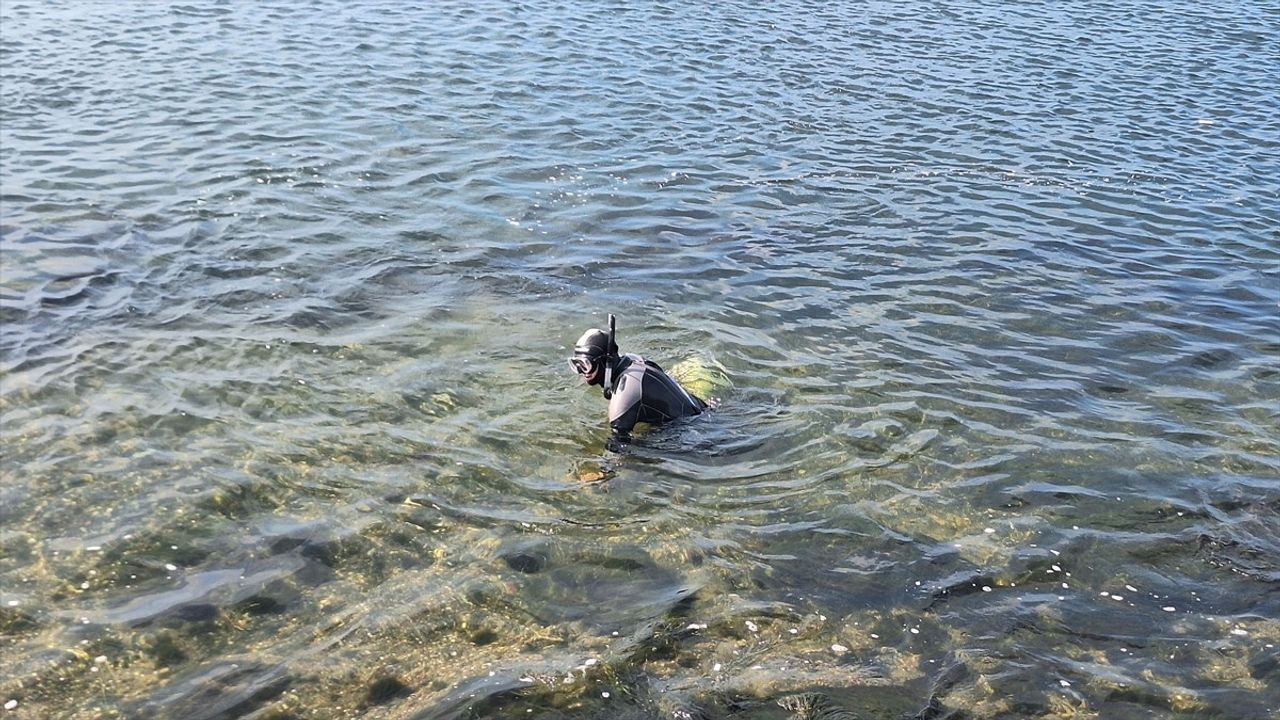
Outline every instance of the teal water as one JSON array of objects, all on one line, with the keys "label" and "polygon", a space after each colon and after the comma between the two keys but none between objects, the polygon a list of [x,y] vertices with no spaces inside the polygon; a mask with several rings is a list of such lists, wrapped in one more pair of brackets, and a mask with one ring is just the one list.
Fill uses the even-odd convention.
[{"label": "teal water", "polygon": [[[0,713],[14,718],[786,718],[780,697],[812,690],[865,718],[1271,718],[1280,706],[1280,281],[1280,12],[1266,3],[783,3],[692,6],[664,3],[4,2],[0,7]],[[716,414],[644,434],[621,461],[605,453],[604,401],[578,384],[563,361],[578,334],[615,312],[623,347],[670,365],[696,352],[723,365],[735,384]],[[577,480],[605,462],[617,468],[603,483]]]}]

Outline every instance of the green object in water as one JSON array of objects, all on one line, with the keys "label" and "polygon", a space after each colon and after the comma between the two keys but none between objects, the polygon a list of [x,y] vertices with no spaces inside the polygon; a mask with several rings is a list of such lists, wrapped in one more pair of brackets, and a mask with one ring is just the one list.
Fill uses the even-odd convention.
[{"label": "green object in water", "polygon": [[694,355],[677,363],[670,368],[669,373],[690,393],[704,400],[720,396],[733,387],[727,371],[718,361]]}]

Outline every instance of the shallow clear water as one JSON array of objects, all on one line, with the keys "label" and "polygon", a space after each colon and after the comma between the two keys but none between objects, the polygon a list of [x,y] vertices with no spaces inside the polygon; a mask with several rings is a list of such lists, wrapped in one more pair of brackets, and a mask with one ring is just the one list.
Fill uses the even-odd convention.
[{"label": "shallow clear water", "polygon": [[[1280,712],[1280,88],[1280,13],[1266,2],[888,3],[651,4],[463,3],[5,3],[0,6],[1,287],[0,696],[8,718],[651,717],[787,717],[778,697],[813,690],[866,718],[1265,718]],[[603,400],[577,384],[562,360],[574,338],[616,312],[623,347],[669,364],[695,353],[724,364],[736,383],[718,413],[644,434],[620,462],[604,452]],[[575,476],[617,462],[609,480],[583,485]]]}]

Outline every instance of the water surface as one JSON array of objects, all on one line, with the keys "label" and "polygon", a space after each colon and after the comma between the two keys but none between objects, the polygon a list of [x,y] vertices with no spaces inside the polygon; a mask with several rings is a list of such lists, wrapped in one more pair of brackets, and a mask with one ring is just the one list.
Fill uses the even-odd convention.
[{"label": "water surface", "polygon": [[[8,0],[0,7],[0,369],[0,704],[19,718],[656,717],[787,718],[778,697],[814,690],[866,718],[1270,718],[1280,711],[1280,361],[1280,14],[1265,2],[979,3],[560,4],[556,3],[51,3]],[[615,460],[604,451],[603,400],[577,384],[563,361],[574,338],[616,312],[623,347],[669,364],[695,353],[722,363],[736,382],[718,413],[642,435],[608,481],[584,486],[573,475]]]}]

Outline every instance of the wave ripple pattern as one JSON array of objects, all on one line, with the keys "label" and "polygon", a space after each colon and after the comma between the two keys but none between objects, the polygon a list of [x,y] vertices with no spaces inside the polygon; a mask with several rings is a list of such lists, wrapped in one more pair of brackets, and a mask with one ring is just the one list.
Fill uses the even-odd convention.
[{"label": "wave ripple pattern", "polygon": [[[869,718],[1271,718],[1280,715],[1280,13],[1270,2],[717,2],[2,2],[0,28],[0,716],[19,718],[498,718],[784,717],[777,703]],[[733,381],[716,413],[643,433],[622,459],[605,451],[604,404],[564,367],[573,339],[615,312],[623,346],[670,366],[692,355],[721,364]]]}]

